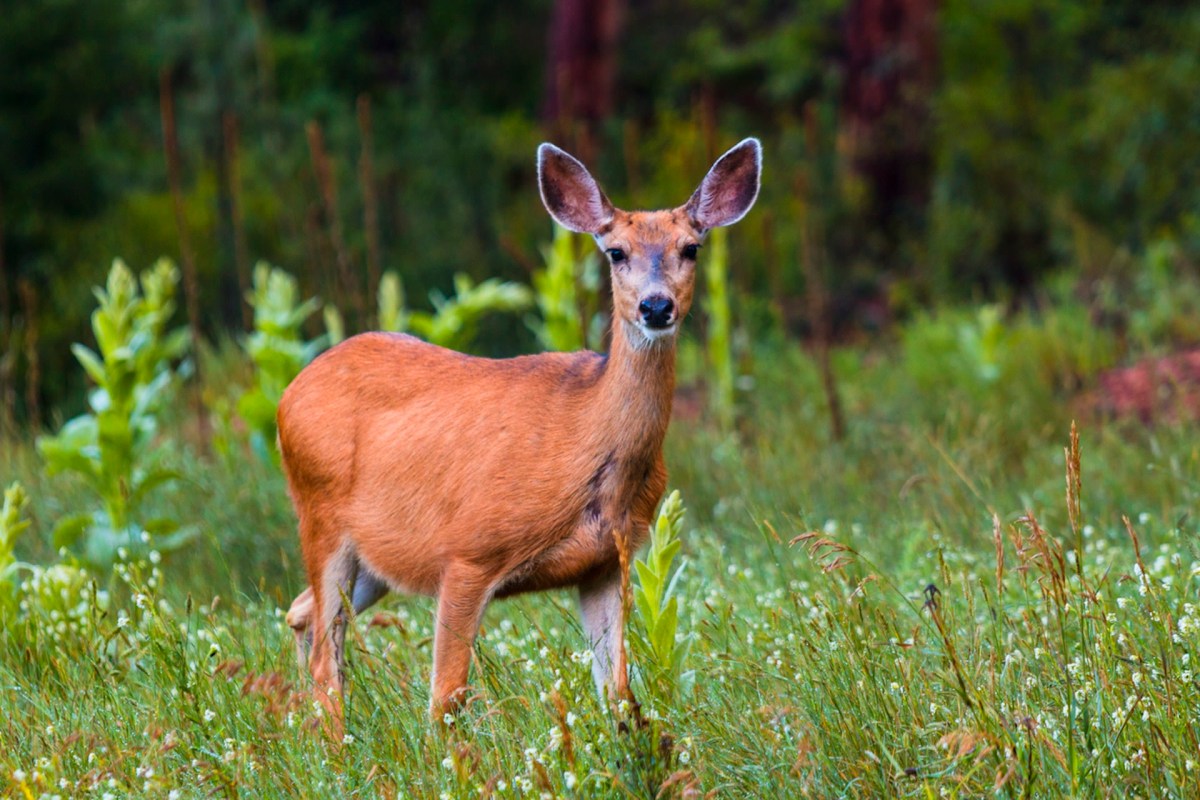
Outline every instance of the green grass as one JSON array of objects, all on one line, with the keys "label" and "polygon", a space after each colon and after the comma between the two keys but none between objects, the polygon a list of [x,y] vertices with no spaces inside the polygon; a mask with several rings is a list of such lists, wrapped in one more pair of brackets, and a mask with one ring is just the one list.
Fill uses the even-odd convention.
[{"label": "green grass", "polygon": [[[1200,437],[1194,424],[1149,428],[1118,422],[1081,421],[1080,512],[1073,520],[1066,489],[1071,406],[1045,353],[1074,352],[1067,334],[1038,349],[1029,321],[1008,350],[988,349],[986,369],[971,370],[964,354],[910,345],[852,350],[834,354],[850,430],[842,443],[831,442],[818,373],[802,349],[776,340],[758,343],[736,434],[723,434],[713,419],[680,417],[673,422],[666,459],[689,512],[684,525],[680,627],[695,636],[687,666],[696,676],[693,693],[648,711],[650,727],[622,733],[595,697],[572,595],[552,593],[493,604],[486,617],[471,681],[478,697],[448,731],[426,722],[433,602],[395,597],[361,618],[349,640],[348,744],[325,742],[282,615],[302,579],[290,508],[279,474],[241,447],[207,462],[170,437],[160,455],[188,477],[150,503],[205,531],[192,548],[99,581],[108,603],[93,602],[81,633],[55,635],[54,622],[33,613],[0,636],[0,794],[16,797],[320,797],[774,797],[1189,797],[1200,776],[1194,662],[1200,642],[1200,553],[1195,518],[1200,483]],[[31,562],[54,558],[44,540],[58,517],[86,507],[86,494],[68,478],[45,479],[31,447],[9,443],[0,456],[0,482],[20,478],[30,490],[35,533],[19,546]],[[913,325],[972,324],[968,314]]]}]

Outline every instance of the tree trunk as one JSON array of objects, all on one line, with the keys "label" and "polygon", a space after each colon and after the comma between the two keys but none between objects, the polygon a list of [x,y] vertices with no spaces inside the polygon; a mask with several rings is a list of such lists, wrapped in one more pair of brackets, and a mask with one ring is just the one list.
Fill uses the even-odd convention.
[{"label": "tree trunk", "polygon": [[191,337],[192,353],[194,368],[192,402],[198,428],[198,449],[207,454],[211,430],[202,399],[201,346],[202,339],[200,314],[199,285],[186,217],[182,186],[182,171],[175,117],[174,99],[169,68],[164,68],[160,74],[160,103],[168,181],[179,236],[185,303]]},{"label": "tree trunk", "polygon": [[231,111],[226,111],[223,118],[222,129],[229,188],[229,206],[234,248],[234,259],[238,290],[238,305],[244,330],[251,330],[253,326],[253,316],[251,308],[247,301],[250,290],[250,276],[249,257],[246,246],[241,192],[242,188],[238,157],[238,124],[236,115]]},{"label": "tree trunk", "polygon": [[593,159],[597,146],[599,124],[610,115],[614,106],[616,75],[616,44],[622,21],[622,0],[555,0],[548,36],[548,55],[543,112],[543,117],[548,127],[586,162]]},{"label": "tree trunk", "polygon": [[932,124],[930,102],[936,78],[938,53],[936,23],[938,0],[851,0],[844,22],[845,74],[842,120],[849,144],[850,164],[870,188],[868,214],[869,224],[884,233],[894,246],[903,236],[911,210],[926,207],[932,170]]}]

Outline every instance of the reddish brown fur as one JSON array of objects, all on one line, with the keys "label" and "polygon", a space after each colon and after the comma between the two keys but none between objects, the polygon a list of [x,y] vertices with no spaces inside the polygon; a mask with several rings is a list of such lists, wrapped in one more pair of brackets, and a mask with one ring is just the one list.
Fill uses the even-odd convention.
[{"label": "reddish brown fur", "polygon": [[[310,627],[314,635],[310,664],[319,697],[340,726],[342,592],[354,597],[356,578],[381,579],[392,588],[439,597],[431,705],[437,714],[460,701],[469,670],[471,647],[483,609],[492,597],[578,585],[593,646],[612,647],[601,627],[614,625],[611,594],[618,563],[614,532],[623,532],[640,545],[668,480],[662,456],[674,389],[674,333],[691,305],[695,263],[682,255],[685,245],[699,244],[707,228],[687,209],[628,213],[611,208],[590,182],[570,172],[561,182],[553,170],[578,163],[546,162],[542,194],[556,217],[593,232],[602,250],[621,249],[628,257],[612,268],[614,322],[610,355],[551,353],[501,360],[470,357],[397,334],[371,333],[353,337],[313,361],[286,390],[278,411],[279,444],[298,523],[310,588],[294,602],[288,621],[301,634]],[[639,303],[651,291],[672,298],[676,312],[669,331],[647,330],[639,315]],[[368,589],[363,606],[378,596]]]}]

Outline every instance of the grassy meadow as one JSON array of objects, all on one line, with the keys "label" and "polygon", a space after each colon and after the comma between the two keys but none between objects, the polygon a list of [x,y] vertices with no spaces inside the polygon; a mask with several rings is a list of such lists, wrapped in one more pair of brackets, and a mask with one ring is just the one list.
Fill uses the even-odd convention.
[{"label": "grassy meadow", "polygon": [[[691,642],[682,667],[665,686],[634,670],[646,725],[621,727],[594,694],[573,595],[553,593],[494,603],[486,615],[472,673],[473,701],[449,726],[427,720],[433,605],[430,599],[392,597],[358,618],[350,637],[346,741],[325,738],[282,615],[303,581],[291,511],[276,464],[255,456],[243,430],[217,430],[225,445],[202,455],[180,390],[164,406],[149,458],[175,477],[147,494],[144,517],[170,517],[196,534],[172,552],[120,552],[113,567],[54,577],[53,570],[82,570],[72,556],[35,573],[19,567],[11,584],[15,605],[0,641],[0,793],[7,797],[554,797],[1187,797],[1198,783],[1197,685],[1192,658],[1200,641],[1200,556],[1195,521],[1200,463],[1195,424],[1101,419],[1074,399],[1099,369],[1163,347],[1153,334],[1122,356],[1112,336],[1089,326],[1085,310],[1067,301],[1036,312],[948,311],[914,318],[880,343],[834,349],[832,363],[848,422],[845,440],[832,442],[821,378],[811,353],[780,336],[765,336],[741,352],[736,425],[726,432],[702,402],[697,340],[681,343],[682,394],[666,447],[672,485],[684,498],[677,640]],[[0,482],[21,481],[31,501],[5,524],[32,523],[15,541],[21,564],[54,564],[51,531],[58,520],[95,505],[84,482],[69,473],[50,476],[30,440],[4,443]],[[236,391],[250,373],[236,346],[228,341],[204,354],[207,403]]]}]

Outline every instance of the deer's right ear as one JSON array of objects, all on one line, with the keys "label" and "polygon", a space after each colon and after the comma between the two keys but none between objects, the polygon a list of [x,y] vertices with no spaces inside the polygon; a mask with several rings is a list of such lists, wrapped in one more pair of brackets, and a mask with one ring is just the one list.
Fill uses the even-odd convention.
[{"label": "deer's right ear", "polygon": [[760,142],[754,138],[747,138],[723,154],[712,167],[685,207],[689,215],[701,230],[730,225],[741,219],[753,206],[759,191],[762,159]]},{"label": "deer's right ear", "polygon": [[611,222],[614,215],[613,207],[582,163],[561,149],[549,143],[544,143],[538,149],[537,167],[540,192],[544,205],[554,220],[567,229],[583,233],[597,233]]}]

